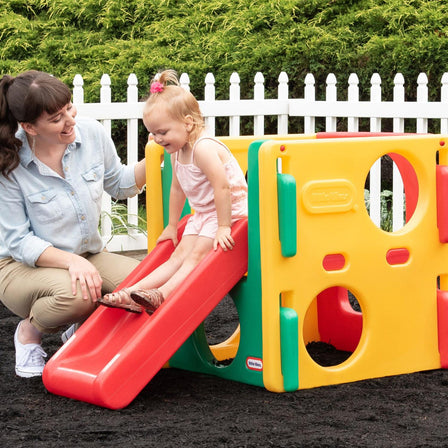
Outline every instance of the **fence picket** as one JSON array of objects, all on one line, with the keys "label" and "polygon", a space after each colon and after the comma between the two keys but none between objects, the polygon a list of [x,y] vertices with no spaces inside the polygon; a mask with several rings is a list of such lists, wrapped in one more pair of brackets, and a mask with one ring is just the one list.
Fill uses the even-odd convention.
[{"label": "fence picket", "polygon": [[[289,88],[288,83],[289,79],[287,74],[285,72],[281,72],[278,78],[278,100],[281,102],[287,102],[289,95]],[[288,135],[288,118],[289,118],[288,114],[279,114],[277,117],[278,121],[277,126],[277,131],[279,135]]]},{"label": "fence picket", "polygon": [[[348,101],[351,105],[355,106],[355,103],[359,103],[359,80],[357,74],[351,73],[348,80]],[[349,116],[347,122],[348,132],[359,132],[359,118],[356,116]]]},{"label": "fence picket", "polygon": [[[337,80],[335,75],[331,73],[327,77],[326,81],[327,85],[326,90],[326,102],[331,103],[335,103],[337,100],[337,87],[336,89]],[[335,132],[337,129],[337,116],[327,116],[326,119],[326,128],[325,128],[327,132]]]},{"label": "fence picket", "polygon": [[[308,115],[310,105],[315,102],[315,80],[314,76],[310,73],[308,73],[305,78],[305,90],[304,95],[305,103],[304,107],[301,112],[304,116],[304,130],[305,134],[310,134],[315,132],[315,117]],[[303,110],[306,110],[306,115],[305,113]]]},{"label": "fence picket", "polygon": [[[448,73],[444,73],[441,80],[441,104],[443,104],[445,108],[445,110],[448,106]],[[444,134],[448,132],[448,119],[446,118],[442,118],[441,121],[440,128],[440,132]]]},{"label": "fence picket", "polygon": [[[104,238],[110,239],[112,231],[112,220],[111,222],[112,208],[111,198],[108,193],[104,192],[102,198],[102,210],[103,212],[101,218],[101,231]],[[111,103],[111,81],[109,75],[103,74],[100,82],[101,86],[100,91],[100,101],[102,105],[106,105]],[[111,136],[111,128],[112,124],[110,119],[108,120],[101,120],[102,123],[108,135]]]},{"label": "fence picket", "polygon": [[[127,163],[132,164],[138,162],[138,119],[134,118],[127,119]],[[128,210],[128,221],[132,226],[129,231],[130,233],[135,234],[135,229],[138,225],[138,198],[130,198],[127,200]],[[138,103],[138,81],[135,74],[131,74],[128,78],[127,101],[129,103]]]},{"label": "fence picket", "polygon": [[[257,72],[254,79],[255,86],[254,87],[254,100],[260,101],[264,100],[265,93],[264,84],[264,77],[261,72]],[[254,118],[254,135],[264,135],[264,115],[255,115]]]},{"label": "fence picket", "polygon": [[[425,73],[420,73],[417,80],[418,87],[417,88],[417,103],[421,104],[422,103],[428,103],[428,89],[427,85],[428,83],[428,79]],[[428,118],[417,118],[417,133],[428,133]]]},{"label": "fence picket", "polygon": [[[211,73],[207,73],[205,80],[205,87],[204,98],[205,102],[209,102],[213,104],[215,101],[215,76]],[[215,130],[216,118],[213,116],[205,116],[205,122],[206,130],[210,135],[214,136],[216,131]]]}]

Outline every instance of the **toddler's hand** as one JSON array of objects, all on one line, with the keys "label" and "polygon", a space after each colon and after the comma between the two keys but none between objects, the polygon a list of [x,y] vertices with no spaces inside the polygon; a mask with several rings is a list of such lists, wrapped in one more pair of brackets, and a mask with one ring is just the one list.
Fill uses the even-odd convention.
[{"label": "toddler's hand", "polygon": [[231,227],[229,226],[219,226],[214,240],[213,245],[214,250],[216,250],[219,244],[224,251],[231,250],[235,244],[235,243],[231,235]]},{"label": "toddler's hand", "polygon": [[157,240],[156,243],[167,240],[172,240],[175,247],[176,247],[178,243],[177,232],[177,226],[172,225],[168,224],[163,231]]}]

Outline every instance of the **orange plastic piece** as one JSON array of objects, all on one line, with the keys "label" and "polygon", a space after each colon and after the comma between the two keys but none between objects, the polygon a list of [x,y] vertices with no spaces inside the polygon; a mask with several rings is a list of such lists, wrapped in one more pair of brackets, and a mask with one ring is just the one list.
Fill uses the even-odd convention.
[{"label": "orange plastic piece", "polygon": [[448,242],[448,166],[442,165],[437,165],[436,170],[437,199],[437,224],[439,231],[439,238],[440,242],[444,243]]},{"label": "orange plastic piece", "polygon": [[[43,373],[43,381],[46,388],[52,393],[113,409],[118,409],[127,406],[155,375],[236,283],[242,278],[247,271],[248,248],[247,243],[247,218],[233,225],[232,234],[236,244],[233,250],[224,252],[221,248],[210,252],[182,284],[171,295],[151,317],[147,313],[137,314],[129,313],[123,310],[100,306],[75,334],[48,362]],[[158,245],[142,262],[138,268],[138,275],[132,274],[134,278],[147,274],[169,256],[172,249],[172,242],[166,241]],[[120,287],[124,287],[132,283],[129,277]]]},{"label": "orange plastic piece", "polygon": [[410,162],[406,158],[399,154],[393,153],[388,154],[396,164],[402,178],[406,200],[406,223],[410,220],[413,215],[417,205],[419,191],[417,175]]},{"label": "orange plastic piece", "polygon": [[319,318],[319,331],[322,341],[331,344],[339,350],[354,352],[359,342],[361,336],[363,324],[362,313],[355,311],[349,303],[347,289],[340,287],[330,287],[317,296],[317,303]]},{"label": "orange plastic piece", "polygon": [[404,133],[382,132],[352,132],[339,131],[335,132],[320,132],[316,133],[316,139],[333,138],[344,138],[367,137],[374,137],[381,136],[387,137],[387,136],[391,137],[407,135],[411,135]]},{"label": "orange plastic piece", "polygon": [[409,259],[410,255],[409,250],[405,248],[399,248],[395,249],[391,249],[387,252],[386,257],[387,262],[391,265],[398,265],[406,263]]},{"label": "orange plastic piece", "polygon": [[337,271],[343,269],[346,263],[346,260],[343,254],[329,254],[324,257],[322,264],[325,270],[328,271]]},{"label": "orange plastic piece", "polygon": [[437,293],[437,300],[438,322],[438,338],[441,367],[445,369],[448,368],[448,291],[438,290]]}]

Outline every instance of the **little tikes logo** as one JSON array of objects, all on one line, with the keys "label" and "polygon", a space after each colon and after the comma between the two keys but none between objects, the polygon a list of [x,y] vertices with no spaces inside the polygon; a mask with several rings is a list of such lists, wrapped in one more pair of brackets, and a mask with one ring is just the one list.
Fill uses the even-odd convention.
[{"label": "little tikes logo", "polygon": [[258,371],[262,371],[263,369],[263,363],[262,359],[253,357],[248,357],[246,360],[246,365],[248,369]]}]

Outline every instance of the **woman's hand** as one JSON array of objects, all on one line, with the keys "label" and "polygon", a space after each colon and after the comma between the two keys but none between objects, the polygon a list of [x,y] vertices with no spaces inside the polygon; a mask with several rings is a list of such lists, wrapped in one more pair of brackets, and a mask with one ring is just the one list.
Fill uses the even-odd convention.
[{"label": "woman's hand", "polygon": [[77,281],[79,281],[83,299],[88,300],[90,297],[94,303],[102,296],[101,289],[103,281],[98,271],[92,263],[85,258],[81,256],[58,249],[51,246],[44,250],[36,262],[36,266],[58,268],[64,269],[68,270],[71,280],[72,292],[75,297],[77,290]]},{"label": "woman's hand", "polygon": [[174,245],[174,247],[176,247],[178,243],[177,232],[177,226],[176,226],[172,224],[168,224],[163,231],[157,240],[156,243],[167,240],[172,240]]},{"label": "woman's hand", "polygon": [[219,226],[214,240],[213,245],[214,250],[216,250],[219,244],[224,251],[232,250],[235,243],[231,235],[231,226]]},{"label": "woman's hand", "polygon": [[93,264],[83,257],[73,254],[68,265],[68,270],[71,278],[72,292],[75,296],[77,292],[77,281],[79,281],[83,299],[87,301],[90,297],[94,303],[102,296],[101,289],[103,281],[98,271]]}]

